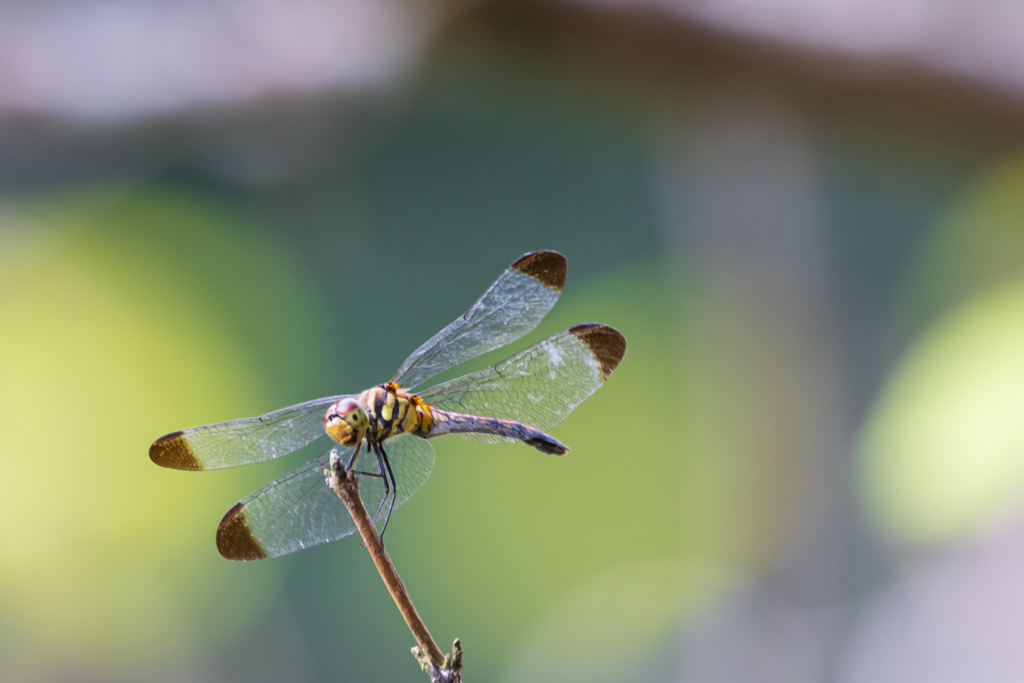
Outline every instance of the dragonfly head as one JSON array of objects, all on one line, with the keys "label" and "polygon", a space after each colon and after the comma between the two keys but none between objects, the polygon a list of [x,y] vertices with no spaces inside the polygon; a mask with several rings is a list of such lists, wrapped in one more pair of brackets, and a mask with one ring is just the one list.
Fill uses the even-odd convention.
[{"label": "dragonfly head", "polygon": [[341,444],[352,446],[359,443],[369,426],[369,420],[364,410],[356,400],[349,398],[345,398],[332,405],[326,413],[324,419],[325,429],[330,437]]}]

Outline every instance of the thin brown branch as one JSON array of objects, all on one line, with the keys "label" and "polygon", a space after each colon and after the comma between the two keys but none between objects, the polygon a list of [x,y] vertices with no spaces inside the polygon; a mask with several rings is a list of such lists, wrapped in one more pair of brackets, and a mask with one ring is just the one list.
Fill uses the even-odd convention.
[{"label": "thin brown branch", "polygon": [[385,550],[381,539],[364,506],[358,492],[358,479],[352,472],[346,471],[337,450],[332,450],[330,458],[330,475],[328,480],[332,489],[343,501],[358,529],[380,575],[418,644],[413,650],[413,654],[424,670],[428,672],[433,683],[461,683],[462,648],[459,640],[455,639],[452,655],[446,655],[442,653],[416,610],[400,577]]}]

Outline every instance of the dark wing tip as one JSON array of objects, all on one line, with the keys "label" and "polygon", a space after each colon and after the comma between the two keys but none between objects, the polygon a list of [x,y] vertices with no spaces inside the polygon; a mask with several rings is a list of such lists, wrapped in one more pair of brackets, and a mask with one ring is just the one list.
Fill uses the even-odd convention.
[{"label": "dark wing tip", "polygon": [[198,471],[204,469],[202,463],[197,459],[183,436],[185,432],[180,431],[164,435],[152,444],[149,450],[149,455],[152,461],[159,466],[181,470]]},{"label": "dark wing tip", "polygon": [[537,251],[525,254],[512,264],[511,268],[516,269],[536,279],[546,286],[557,291],[561,291],[565,284],[567,269],[567,261],[563,255],[554,251]]},{"label": "dark wing tip", "polygon": [[241,501],[231,508],[220,522],[216,534],[216,544],[221,555],[227,559],[244,561],[269,558],[269,554],[253,536],[251,527],[246,519]]},{"label": "dark wing tip", "polygon": [[626,342],[622,334],[613,328],[605,325],[594,323],[585,323],[569,329],[576,337],[588,347],[600,364],[602,372],[602,379],[606,380],[615,369],[625,354],[626,350]]}]

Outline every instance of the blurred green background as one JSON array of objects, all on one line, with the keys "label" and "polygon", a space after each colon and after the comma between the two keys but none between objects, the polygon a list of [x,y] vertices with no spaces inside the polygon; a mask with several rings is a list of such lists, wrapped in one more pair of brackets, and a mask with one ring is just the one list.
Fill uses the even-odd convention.
[{"label": "blurred green background", "polygon": [[927,42],[869,30],[891,19],[879,5],[855,3],[870,20],[838,30],[821,3],[805,2],[808,22],[786,25],[786,3],[727,3],[732,15],[682,3],[535,3],[271,2],[251,7],[218,3],[13,3],[0,8],[0,528],[0,679],[15,681],[425,681],[408,651],[414,643],[364,550],[351,538],[266,562],[232,563],[219,557],[212,539],[219,517],[241,497],[326,449],[323,441],[278,462],[201,474],[158,469],[147,457],[148,444],[168,431],[258,414],[315,397],[358,391],[388,379],[407,354],[465,310],[502,269],[527,250],[557,249],[569,258],[569,279],[558,307],[517,349],[577,322],[600,321],[623,331],[630,351],[607,385],[554,431],[573,451],[558,460],[521,445],[489,446],[452,437],[436,441],[437,464],[426,486],[394,514],[386,542],[419,610],[443,649],[462,638],[467,681],[864,681],[1016,681],[1024,678],[1024,516],[1024,61],[980,21],[953,26],[963,45],[991,38],[1000,69],[973,71]]}]

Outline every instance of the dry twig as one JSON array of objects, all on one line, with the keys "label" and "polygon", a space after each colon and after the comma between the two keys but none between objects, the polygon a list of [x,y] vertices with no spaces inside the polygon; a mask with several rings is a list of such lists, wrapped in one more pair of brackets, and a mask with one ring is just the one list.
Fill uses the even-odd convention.
[{"label": "dry twig", "polygon": [[398,573],[383,547],[382,541],[363,504],[358,492],[358,478],[351,472],[346,470],[337,450],[332,450],[330,457],[330,470],[329,483],[332,489],[343,501],[358,529],[380,575],[418,644],[411,651],[421,666],[430,676],[432,683],[461,683],[462,649],[458,638],[454,641],[452,654],[446,655],[442,653],[418,614]]}]

